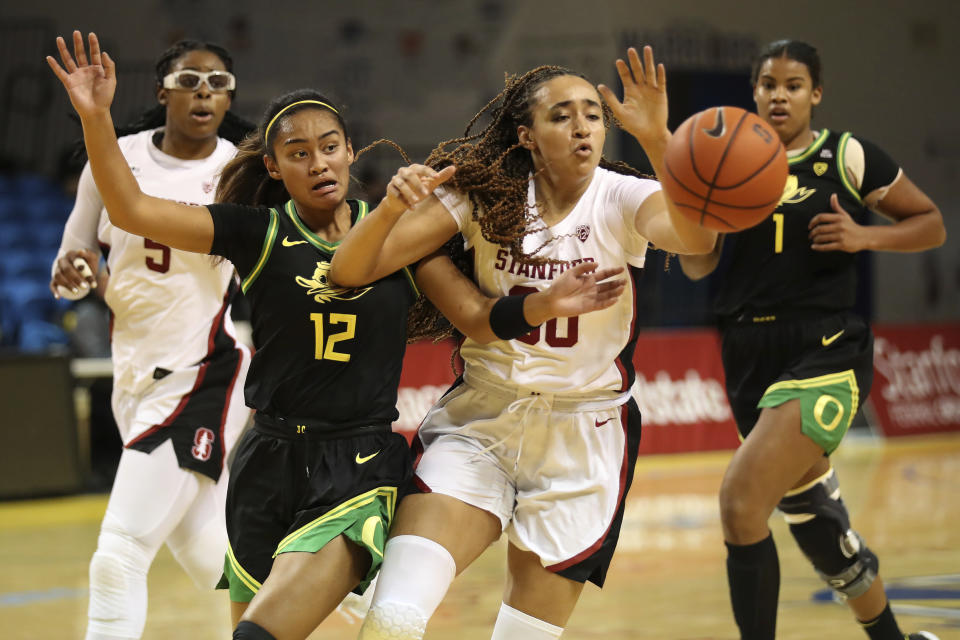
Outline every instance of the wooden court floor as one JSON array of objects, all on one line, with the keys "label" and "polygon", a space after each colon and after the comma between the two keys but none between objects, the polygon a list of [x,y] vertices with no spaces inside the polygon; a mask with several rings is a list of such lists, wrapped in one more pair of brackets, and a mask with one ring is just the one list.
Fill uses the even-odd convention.
[{"label": "wooden court floor", "polygon": [[[584,639],[734,640],[737,636],[729,609],[716,495],[729,452],[643,458],[638,465],[625,517],[620,546],[603,591],[588,585],[563,638]],[[960,640],[960,434],[886,442],[849,438],[834,457],[854,524],[881,558],[881,571],[904,630],[928,629],[944,640]],[[5,639],[48,640],[84,637],[87,566],[107,497],[98,495],[0,504],[0,633]],[[844,606],[833,603],[795,546],[779,515],[770,521],[780,553],[782,570],[778,637],[787,640],[832,640],[865,638]],[[197,590],[164,548],[158,556],[149,576],[150,603],[145,640],[178,638],[204,640],[230,638],[226,594]],[[457,580],[428,627],[427,639],[474,640],[488,638],[500,601],[505,546],[499,542]],[[359,627],[334,614],[311,636],[311,640],[353,639]]]}]

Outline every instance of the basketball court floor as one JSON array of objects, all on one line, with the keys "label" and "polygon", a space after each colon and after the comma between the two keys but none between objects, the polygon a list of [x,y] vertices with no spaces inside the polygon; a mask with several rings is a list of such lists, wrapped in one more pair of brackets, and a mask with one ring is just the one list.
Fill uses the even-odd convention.
[{"label": "basketball court floor", "polygon": [[[723,548],[716,496],[729,452],[647,457],[640,460],[625,515],[620,545],[603,591],[588,585],[563,638],[580,639],[736,640],[737,635],[728,604]],[[879,556],[881,572],[904,631],[928,629],[944,640],[960,640],[960,434],[885,441],[850,437],[833,457],[854,524]],[[83,637],[87,597],[87,564],[95,546],[98,525],[106,504],[106,495],[0,503],[0,635],[9,640],[58,640]],[[771,521],[782,564],[778,638],[785,640],[832,640],[865,638],[845,607],[834,602],[795,546],[778,514]],[[144,640],[230,638],[226,593],[198,590],[163,548],[149,576],[150,606]],[[489,638],[500,600],[505,551],[502,541],[490,549],[457,580],[427,629],[428,640],[477,640]],[[334,614],[311,636],[311,640],[354,639],[360,626]]]}]

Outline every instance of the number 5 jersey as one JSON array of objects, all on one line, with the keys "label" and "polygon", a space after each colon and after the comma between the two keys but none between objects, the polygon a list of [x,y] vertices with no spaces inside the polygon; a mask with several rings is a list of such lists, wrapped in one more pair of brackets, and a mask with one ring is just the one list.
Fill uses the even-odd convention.
[{"label": "number 5 jersey", "polygon": [[[233,265],[224,261],[216,262],[210,256],[176,250],[146,238],[125,232],[111,223],[95,184],[88,163],[81,174],[76,202],[65,227],[60,253],[75,249],[101,250],[105,257],[110,276],[104,297],[113,314],[111,340],[115,387],[132,394],[140,394],[164,371],[174,371],[196,365],[216,351],[237,348],[229,308],[233,292]],[[120,148],[142,191],[148,195],[199,205],[213,202],[218,176],[223,167],[236,153],[235,145],[219,138],[214,152],[202,159],[184,160],[166,154],[157,147],[154,138],[160,130],[147,130],[119,138]]]}]

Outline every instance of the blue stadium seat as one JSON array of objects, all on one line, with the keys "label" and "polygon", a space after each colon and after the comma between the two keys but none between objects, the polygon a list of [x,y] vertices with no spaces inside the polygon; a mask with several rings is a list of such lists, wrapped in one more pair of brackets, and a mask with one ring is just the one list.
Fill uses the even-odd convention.
[{"label": "blue stadium seat", "polygon": [[19,219],[19,199],[18,197],[0,193],[0,223],[4,223],[9,221],[14,222]]},{"label": "blue stadium seat", "polygon": [[57,185],[45,176],[39,174],[27,173],[23,173],[14,177],[14,190],[22,196],[38,196],[52,193],[56,193],[60,190]]},{"label": "blue stadium seat", "polygon": [[49,281],[53,256],[56,254],[56,248],[38,247],[34,245],[26,245],[21,247],[0,252],[0,277],[5,282],[16,280],[31,280],[45,286]]},{"label": "blue stadium seat", "polygon": [[[26,244],[29,236],[25,233],[24,226],[20,221],[12,220],[4,220],[0,217],[0,252],[4,252],[13,249],[18,249]],[[1,272],[3,267],[0,267]]]},{"label": "blue stadium seat", "polygon": [[19,331],[17,345],[21,351],[32,352],[42,352],[57,348],[66,349],[69,345],[69,337],[64,330],[54,323],[39,321],[30,321],[22,324]]},{"label": "blue stadium seat", "polygon": [[64,225],[63,222],[52,220],[36,222],[32,229],[32,238],[36,245],[45,249],[51,248],[55,249],[59,248]]},{"label": "blue stadium seat", "polygon": [[66,221],[73,206],[72,202],[57,191],[36,196],[22,197],[19,202],[23,211],[32,220],[56,222],[62,225]]}]

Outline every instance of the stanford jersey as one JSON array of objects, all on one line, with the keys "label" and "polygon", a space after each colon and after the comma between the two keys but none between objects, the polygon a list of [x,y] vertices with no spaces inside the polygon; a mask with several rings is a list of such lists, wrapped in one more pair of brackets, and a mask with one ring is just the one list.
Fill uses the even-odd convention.
[{"label": "stanford jersey", "polygon": [[[542,246],[535,256],[555,260],[556,264],[525,265],[514,261],[508,249],[484,239],[473,215],[473,202],[459,193],[441,188],[436,192],[457,223],[474,258],[474,270],[480,290],[493,297],[526,293],[544,289],[568,267],[587,261],[596,262],[602,268],[625,266],[634,282],[612,307],[577,317],[552,319],[521,338],[482,345],[467,338],[461,348],[467,379],[478,377],[506,381],[541,393],[606,395],[627,391],[633,381],[632,354],[636,339],[635,286],[638,273],[643,264],[648,241],[635,230],[636,211],[648,196],[660,189],[659,183],[597,168],[588,188],[568,215],[550,228],[539,219],[529,223],[534,232],[524,238],[524,253],[531,254]],[[532,210],[535,205],[535,187],[531,179],[527,199]]]},{"label": "stanford jersey", "polygon": [[[227,262],[215,263],[210,256],[179,251],[148,239],[125,232],[111,224],[87,164],[80,178],[76,203],[65,228],[60,253],[75,249],[103,250],[110,274],[105,299],[113,314],[112,351],[115,388],[131,394],[139,394],[166,372],[194,367],[218,350],[235,349],[234,330],[228,311],[232,290],[233,266]],[[119,145],[143,193],[198,205],[212,202],[218,175],[224,165],[235,153],[235,145],[221,138],[211,156],[196,160],[182,160],[163,153],[153,142],[155,129],[120,138]],[[139,433],[123,433],[125,443]],[[206,215],[205,209],[198,209],[198,215]]]}]

